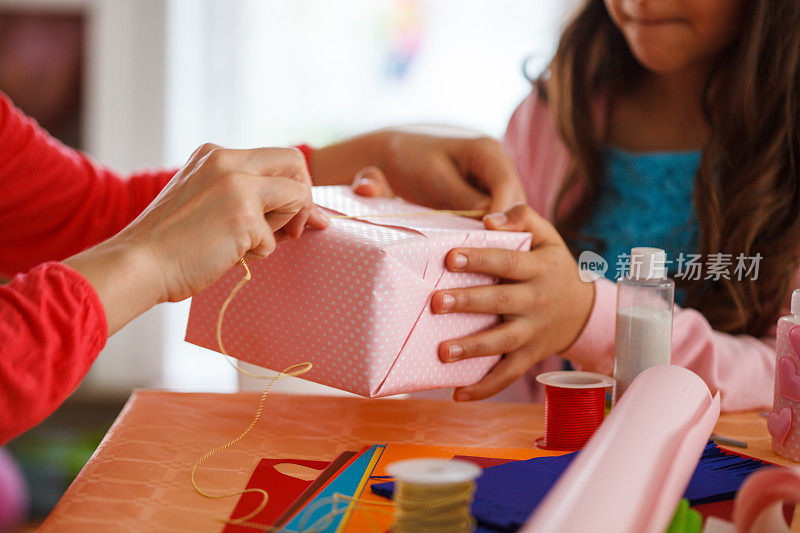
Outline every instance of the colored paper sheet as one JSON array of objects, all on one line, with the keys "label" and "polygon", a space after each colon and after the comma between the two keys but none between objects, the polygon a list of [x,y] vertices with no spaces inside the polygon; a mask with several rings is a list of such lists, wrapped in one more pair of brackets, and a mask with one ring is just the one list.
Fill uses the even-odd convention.
[{"label": "colored paper sheet", "polygon": [[[283,473],[276,468],[291,472],[291,468],[285,469],[280,467],[284,465],[292,465],[310,470],[308,474],[312,475],[316,471],[321,472],[329,466],[331,462],[325,461],[290,459],[261,459],[253,472],[246,488],[259,488],[267,491],[269,495],[266,506],[260,513],[247,521],[267,525],[272,524],[280,515],[314,480]],[[258,493],[243,493],[229,518],[233,519],[246,515],[259,506],[262,501],[262,495]],[[224,528],[224,533],[252,533],[252,528],[229,524]]]},{"label": "colored paper sheet", "polygon": [[342,500],[336,505],[334,496],[339,495],[349,498],[358,498],[386,446],[375,445],[362,451],[353,457],[342,470],[316,493],[313,498],[294,515],[284,527],[288,530],[299,531],[314,526],[314,530],[323,533],[336,533],[346,513],[331,514],[335,507],[343,511],[348,508],[349,500]]},{"label": "colored paper sheet", "polygon": [[391,525],[392,517],[370,510],[375,508],[369,506],[369,502],[385,502],[386,500],[372,491],[371,487],[382,484],[385,479],[392,479],[386,472],[386,467],[397,461],[422,457],[461,458],[475,463],[482,467],[509,461],[530,459],[534,457],[545,457],[561,455],[566,452],[561,452],[532,449],[453,447],[404,444],[396,444],[392,443],[387,445],[372,474],[367,490],[362,493],[361,500],[367,504],[355,509],[346,524],[344,530],[348,533],[354,533],[366,531],[387,531]]},{"label": "colored paper sheet", "polygon": [[[573,459],[577,452],[554,457],[540,457],[524,461],[516,461],[484,469],[482,476],[477,479],[477,488],[472,506],[472,512],[479,525],[500,531],[515,531],[519,529]],[[394,490],[394,483],[372,484],[371,491],[386,498],[390,498]]]},{"label": "colored paper sheet", "polygon": [[703,525],[702,517],[698,512],[690,508],[688,500],[684,498],[680,502],[666,533],[701,533]]},{"label": "colored paper sheet", "polygon": [[513,461],[516,459],[508,459],[485,457],[466,456],[462,455],[457,455],[452,458],[454,459],[461,460],[470,462],[478,466],[483,469],[508,463]]},{"label": "colored paper sheet", "polygon": [[356,455],[356,452],[346,451],[339,455],[312,484],[307,487],[305,491],[292,503],[274,523],[277,526],[281,526],[303,506],[322,487],[331,479],[339,473],[347,463],[351,459]]}]

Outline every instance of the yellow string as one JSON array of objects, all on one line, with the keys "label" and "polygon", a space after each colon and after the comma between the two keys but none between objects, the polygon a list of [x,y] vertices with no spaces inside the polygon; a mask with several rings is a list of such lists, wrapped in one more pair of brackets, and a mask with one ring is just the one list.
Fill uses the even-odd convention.
[{"label": "yellow string", "polygon": [[372,218],[395,218],[421,216],[440,215],[455,215],[473,218],[478,218],[487,214],[487,210],[429,210],[427,211],[408,213],[374,214],[354,215],[341,215],[327,216],[331,219],[349,219]]},{"label": "yellow string", "polygon": [[[253,418],[245,430],[234,439],[209,451],[197,460],[194,464],[191,471],[191,482],[196,493],[206,498],[213,499],[222,499],[247,493],[259,493],[262,497],[262,501],[254,510],[247,514],[234,519],[221,519],[225,523],[237,525],[247,521],[260,513],[268,503],[269,495],[264,489],[255,488],[238,489],[220,493],[212,493],[200,488],[195,478],[198,467],[217,453],[234,445],[243,439],[253,428],[260,418],[263,411],[265,400],[273,384],[283,375],[298,376],[308,372],[313,366],[311,362],[306,362],[290,366],[273,376],[266,386],[260,398],[257,409]],[[267,376],[260,376],[244,371],[230,361],[222,340],[222,329],[225,312],[238,291],[253,278],[246,262],[243,258],[238,262],[245,270],[244,276],[231,291],[222,305],[218,314],[216,335],[220,351],[229,363],[241,373],[254,377],[267,379]],[[264,529],[266,527],[260,524],[260,528]]]},{"label": "yellow string", "polygon": [[[438,531],[468,532],[474,530],[475,522],[470,513],[470,505],[474,491],[474,482],[433,485],[415,485],[398,480],[393,502],[365,500],[336,493],[331,497],[316,501],[304,510],[299,529],[305,533],[324,531],[336,516],[343,514],[353,507],[362,508],[369,513],[377,513],[394,516],[393,531],[397,533]],[[191,482],[195,492],[208,499],[223,499],[248,493],[261,494],[262,502],[248,514],[235,518],[216,518],[223,523],[259,529],[263,531],[283,531],[287,533],[301,533],[249,521],[264,509],[269,499],[268,491],[260,488],[235,489],[227,492],[213,493],[200,487],[195,477],[198,467],[216,454],[238,443],[252,430],[261,417],[266,399],[273,384],[282,376],[299,376],[309,371],[313,366],[310,361],[290,366],[273,376],[268,382],[259,400],[255,414],[247,428],[232,440],[207,452],[194,463],[191,472]],[[265,379],[269,377],[248,372],[232,363],[223,343],[222,334],[225,313],[235,296],[253,277],[246,262],[242,257],[239,262],[245,271],[244,275],[227,296],[219,311],[216,327],[216,337],[220,352],[237,371],[248,376]],[[305,529],[306,518],[325,505],[331,505],[331,510]],[[350,506],[338,507],[339,501],[350,501]],[[377,531],[377,526],[370,516],[370,526]],[[385,507],[395,508],[396,512],[387,511]],[[332,217],[337,218],[357,218],[353,217]]]}]

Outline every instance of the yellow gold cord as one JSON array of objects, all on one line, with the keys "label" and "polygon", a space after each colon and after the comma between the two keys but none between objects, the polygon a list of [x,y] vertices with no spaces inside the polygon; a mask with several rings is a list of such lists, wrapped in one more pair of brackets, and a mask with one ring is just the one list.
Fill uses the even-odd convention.
[{"label": "yellow gold cord", "polygon": [[[301,518],[299,530],[304,533],[320,532],[325,530],[335,517],[345,513],[354,507],[368,512],[394,516],[393,530],[397,533],[439,531],[468,532],[474,530],[475,522],[470,513],[470,506],[475,486],[473,482],[432,485],[417,485],[397,480],[393,502],[372,501],[338,494],[314,502],[305,509]],[[248,376],[269,380],[259,400],[255,414],[246,429],[233,439],[207,452],[194,463],[191,472],[191,482],[195,492],[208,499],[221,499],[251,493],[260,494],[262,499],[260,504],[250,512],[237,518],[217,518],[224,523],[268,531],[282,531],[286,533],[300,533],[249,521],[264,509],[269,500],[269,492],[260,488],[247,488],[215,493],[201,488],[195,478],[198,468],[216,454],[236,444],[249,434],[262,416],[266,399],[273,384],[282,376],[298,376],[310,371],[313,365],[309,362],[292,365],[272,377],[254,374],[243,370],[231,362],[223,343],[222,334],[225,313],[235,296],[252,277],[250,270],[245,260],[241,259],[239,263],[245,270],[244,276],[233,288],[221,306],[217,319],[216,336],[220,352],[237,371]],[[331,510],[306,528],[305,523],[314,511],[330,504]],[[337,504],[343,501],[351,502],[343,508]],[[372,529],[377,530],[375,522],[370,518]],[[331,217],[336,218],[358,218],[354,217]]]},{"label": "yellow gold cord", "polygon": [[407,213],[372,214],[366,215],[329,215],[328,218],[333,219],[349,219],[372,218],[399,218],[419,216],[444,215],[452,215],[463,216],[473,218],[479,218],[487,214],[487,210],[430,210],[421,212]]},{"label": "yellow gold cord", "polygon": [[[306,362],[290,366],[273,376],[266,386],[259,400],[258,406],[254,416],[250,423],[244,431],[232,440],[209,451],[197,460],[191,469],[191,482],[196,493],[210,499],[222,499],[247,493],[257,493],[262,495],[262,501],[254,510],[247,514],[234,519],[222,519],[223,522],[231,524],[239,524],[247,521],[260,513],[267,504],[269,496],[265,490],[258,488],[238,489],[226,492],[212,493],[199,487],[195,477],[198,467],[217,453],[234,445],[244,438],[253,428],[260,418],[263,411],[265,400],[273,384],[283,375],[298,376],[308,372],[313,366],[311,362]],[[239,262],[245,271],[244,276],[231,291],[222,305],[218,314],[216,334],[220,352],[225,356],[227,361],[238,371],[251,377],[268,378],[244,371],[230,361],[222,340],[222,330],[225,312],[236,294],[252,277],[246,261],[242,258]],[[266,526],[260,525],[262,529]]]}]

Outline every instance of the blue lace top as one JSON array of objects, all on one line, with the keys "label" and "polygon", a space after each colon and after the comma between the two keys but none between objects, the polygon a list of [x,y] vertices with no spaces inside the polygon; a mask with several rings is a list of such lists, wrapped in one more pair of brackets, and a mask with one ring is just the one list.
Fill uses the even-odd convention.
[{"label": "blue lace top", "polygon": [[701,151],[661,152],[633,153],[611,146],[605,149],[605,174],[593,210],[581,230],[587,237],[586,242],[579,243],[579,249],[595,251],[608,262],[607,278],[615,280],[620,273],[620,257],[627,257],[633,246],[650,246],[666,250],[669,274],[674,276],[678,254],[696,254],[699,244],[699,226],[693,206],[692,195],[695,176],[701,159]]}]

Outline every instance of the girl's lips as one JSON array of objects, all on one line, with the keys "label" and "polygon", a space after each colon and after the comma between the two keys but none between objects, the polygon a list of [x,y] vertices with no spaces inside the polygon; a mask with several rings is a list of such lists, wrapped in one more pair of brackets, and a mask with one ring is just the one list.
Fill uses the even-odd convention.
[{"label": "girl's lips", "polygon": [[629,21],[635,24],[646,26],[658,26],[672,24],[684,24],[688,21],[678,18],[671,18],[649,19],[633,17],[629,17]]}]

